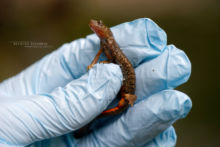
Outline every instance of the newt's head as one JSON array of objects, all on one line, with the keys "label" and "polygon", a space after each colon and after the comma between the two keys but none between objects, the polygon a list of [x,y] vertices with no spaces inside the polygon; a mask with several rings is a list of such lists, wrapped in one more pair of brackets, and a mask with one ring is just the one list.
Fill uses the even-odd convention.
[{"label": "newt's head", "polygon": [[102,39],[108,38],[111,34],[111,32],[109,28],[103,24],[103,23],[100,19],[99,21],[95,20],[91,19],[93,20],[90,20],[89,25],[92,30]]}]

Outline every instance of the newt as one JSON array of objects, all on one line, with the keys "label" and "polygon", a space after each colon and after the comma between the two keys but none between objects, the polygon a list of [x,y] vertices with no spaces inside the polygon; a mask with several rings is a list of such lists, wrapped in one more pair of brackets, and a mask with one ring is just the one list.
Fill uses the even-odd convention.
[{"label": "newt", "polygon": [[117,106],[101,113],[101,116],[106,115],[114,115],[119,113],[125,110],[129,105],[130,103],[131,107],[136,99],[135,93],[136,85],[136,81],[135,72],[133,67],[131,63],[119,47],[119,46],[115,40],[112,32],[111,31],[108,27],[104,25],[102,21],[91,20],[89,24],[90,28],[95,32],[100,39],[100,49],[92,62],[88,67],[89,70],[93,65],[97,63],[100,56],[103,51],[108,59],[108,62],[112,62],[118,64],[120,67],[122,71],[123,77],[123,82],[121,90],[120,89],[121,94],[121,98]]},{"label": "newt", "polygon": [[[105,26],[101,20],[97,21],[98,20],[90,20],[89,25],[92,31],[96,33],[100,40],[100,48],[98,52],[94,58],[92,62],[88,67],[88,70],[94,66],[98,61],[101,54],[104,52],[108,60],[106,61],[101,61],[104,63],[110,63],[108,62],[114,63],[119,65],[122,71],[123,77],[123,81],[122,86],[120,90],[121,98],[117,106],[104,111],[98,116],[98,118],[100,117],[119,114],[125,110],[129,107],[130,104],[132,107],[136,99],[135,91],[136,87],[136,81],[135,72],[133,67],[131,63],[122,51],[114,38],[113,34],[110,29],[106,26]],[[80,129],[75,137],[80,136],[85,133],[88,128],[89,128],[88,125]]]}]

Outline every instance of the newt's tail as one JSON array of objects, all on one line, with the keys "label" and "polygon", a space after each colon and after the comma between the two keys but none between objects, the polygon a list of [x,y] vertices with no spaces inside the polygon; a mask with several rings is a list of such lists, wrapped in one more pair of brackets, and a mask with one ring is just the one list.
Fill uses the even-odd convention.
[{"label": "newt's tail", "polygon": [[[98,116],[98,118],[106,116],[114,115],[118,114],[122,112],[126,109],[127,109],[129,105],[129,101],[122,97],[119,102],[118,104],[119,105],[115,107],[104,111]],[[90,133],[91,132],[90,127],[93,122],[95,119],[94,120],[85,126],[74,132],[74,137],[76,138],[80,138]]]},{"label": "newt's tail", "polygon": [[99,117],[111,115],[115,115],[120,113],[124,111],[124,110],[128,108],[129,104],[128,100],[124,99],[126,98],[121,98],[117,106],[113,108],[106,110],[101,113]]}]

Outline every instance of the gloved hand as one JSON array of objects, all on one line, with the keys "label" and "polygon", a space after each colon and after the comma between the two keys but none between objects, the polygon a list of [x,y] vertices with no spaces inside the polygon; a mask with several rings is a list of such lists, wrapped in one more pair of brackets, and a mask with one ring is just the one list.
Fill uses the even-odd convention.
[{"label": "gloved hand", "polygon": [[137,85],[136,91],[137,99],[136,103],[121,115],[110,120],[101,127],[90,134],[80,139],[75,139],[71,133],[80,128],[88,123],[105,110],[115,97],[119,90],[122,82],[122,74],[118,65],[112,64],[97,64],[87,72],[87,67],[91,62],[99,48],[99,40],[97,36],[93,34],[88,36],[84,39],[80,39],[64,45],[12,78],[6,80],[0,84],[0,146],[24,146],[28,145],[51,146],[150,146],[174,146],[176,142],[176,136],[175,131],[172,125],[175,121],[186,116],[190,110],[192,105],[188,96],[180,92],[172,89],[188,80],[191,70],[191,64],[184,52],[178,49],[173,45],[167,45],[167,40],[165,32],[161,29],[150,19],[137,19],[137,20],[119,25],[112,28],[112,30],[116,40],[135,68]]}]

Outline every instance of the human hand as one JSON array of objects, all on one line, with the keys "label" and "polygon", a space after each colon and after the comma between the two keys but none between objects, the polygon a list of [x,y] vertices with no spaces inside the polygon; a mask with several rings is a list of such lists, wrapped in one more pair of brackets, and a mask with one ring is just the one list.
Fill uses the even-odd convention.
[{"label": "human hand", "polygon": [[58,146],[154,146],[174,146],[176,141],[175,132],[171,125],[178,119],[186,116],[191,107],[191,100],[184,94],[172,89],[188,80],[191,70],[191,66],[189,61],[185,54],[174,46],[166,44],[166,34],[152,21],[148,19],[139,19],[132,22],[122,24],[112,28],[113,33],[118,44],[134,66],[136,74],[137,86],[136,94],[138,99],[133,107],[131,107],[124,113],[120,117],[116,117],[102,127],[94,131],[89,135],[81,139],[74,139],[71,132],[83,126],[93,119],[102,112],[115,97],[121,85],[122,79],[121,71],[117,65],[98,64],[87,73],[86,68],[90,63],[99,48],[99,39],[94,35],[89,35],[84,39],[80,39],[64,45],[54,52],[48,55],[16,76],[5,81],[0,86],[1,93],[0,100],[0,127],[0,143],[7,145],[18,145],[22,146],[31,144],[35,145]]}]

